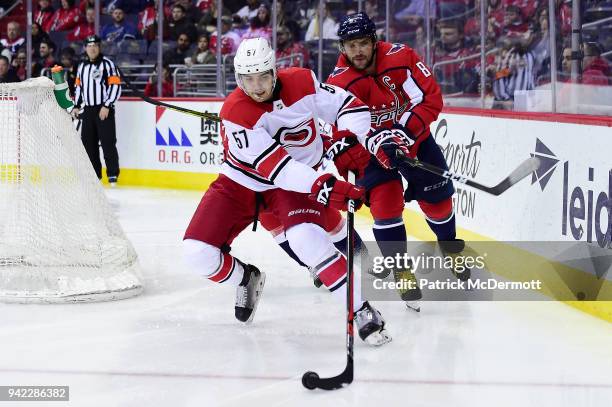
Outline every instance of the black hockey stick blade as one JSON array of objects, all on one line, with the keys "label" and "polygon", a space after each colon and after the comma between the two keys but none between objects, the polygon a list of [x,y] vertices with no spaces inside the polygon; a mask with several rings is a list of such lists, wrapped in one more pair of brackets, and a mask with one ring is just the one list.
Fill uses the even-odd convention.
[{"label": "black hockey stick blade", "polygon": [[193,110],[170,104],[160,101],[154,99],[144,95],[137,89],[132,84],[118,67],[117,68],[123,81],[130,90],[138,97],[144,101],[151,104],[168,108],[168,109],[187,114],[203,118],[211,121],[220,122],[221,120],[218,116],[208,113],[204,112],[200,112]]},{"label": "black hockey stick blade", "polygon": [[501,194],[514,185],[538,169],[541,163],[539,159],[535,156],[527,159],[520,164],[513,172],[495,186],[486,186],[473,180],[461,175],[455,174],[442,168],[426,163],[415,158],[407,157],[398,149],[395,156],[400,159],[405,163],[409,165],[429,172],[440,176],[469,186],[487,193],[497,196]]},{"label": "black hockey stick blade", "polygon": [[302,383],[304,387],[310,390],[318,389],[329,390],[334,390],[342,388],[352,383],[353,379],[353,362],[350,358],[344,371],[340,374],[336,376],[328,378],[320,378],[316,372],[308,371],[302,377]]}]

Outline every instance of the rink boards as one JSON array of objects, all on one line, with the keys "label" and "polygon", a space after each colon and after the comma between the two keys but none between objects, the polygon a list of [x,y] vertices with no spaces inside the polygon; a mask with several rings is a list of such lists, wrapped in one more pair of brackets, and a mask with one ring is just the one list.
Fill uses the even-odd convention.
[{"label": "rink boards", "polygon": [[[455,108],[444,112],[431,127],[432,134],[445,154],[451,171],[489,185],[496,184],[526,158],[536,154],[543,163],[536,174],[516,185],[501,196],[495,197],[457,184],[454,205],[461,236],[467,240],[518,241],[564,241],[587,242],[597,247],[610,248],[610,234],[612,230],[612,119],[548,114],[525,114],[480,112]],[[220,129],[218,124],[134,100],[122,100],[117,105],[117,130],[122,184],[205,190],[216,176],[222,156]],[[405,215],[409,233],[419,239],[434,240],[415,202],[407,205]],[[219,99],[207,99],[199,101],[175,99],[171,103],[195,110],[218,113],[223,102]],[[575,302],[574,306],[612,321],[612,305],[600,302]],[[605,279],[601,294],[610,299],[610,274],[595,276],[587,270],[574,277],[582,279]]]}]

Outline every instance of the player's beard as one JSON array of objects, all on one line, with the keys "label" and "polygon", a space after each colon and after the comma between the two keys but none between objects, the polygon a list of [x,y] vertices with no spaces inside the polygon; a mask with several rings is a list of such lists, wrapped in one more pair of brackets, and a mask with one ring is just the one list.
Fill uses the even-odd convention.
[{"label": "player's beard", "polygon": [[365,70],[369,68],[373,64],[376,54],[376,48],[374,48],[371,57],[369,58],[364,66],[359,66],[354,63],[353,60],[347,58],[350,64],[351,65],[355,68],[359,70]]}]

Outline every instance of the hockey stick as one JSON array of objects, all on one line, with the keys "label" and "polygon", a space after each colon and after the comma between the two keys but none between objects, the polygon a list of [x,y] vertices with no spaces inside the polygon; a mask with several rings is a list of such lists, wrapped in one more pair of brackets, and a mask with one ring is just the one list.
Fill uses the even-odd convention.
[{"label": "hockey stick", "polygon": [[127,79],[127,76],[117,67],[122,79],[125,83],[128,88],[138,97],[144,101],[151,104],[158,106],[162,106],[175,111],[199,117],[204,118],[211,121],[220,122],[221,120],[218,116],[208,113],[204,113],[193,110],[170,104],[156,100],[152,98],[146,96],[139,91],[136,87],[132,85],[131,81]]},{"label": "hockey stick", "polygon": [[495,186],[486,186],[466,177],[459,175],[430,164],[421,161],[417,159],[405,156],[401,151],[397,150],[396,157],[412,167],[416,167],[447,179],[461,183],[490,194],[497,196],[501,194],[530,174],[538,169],[541,163],[538,157],[531,157],[522,162],[514,171]]},{"label": "hockey stick", "polygon": [[[306,372],[302,377],[302,382],[303,386],[310,390],[316,389],[331,390],[339,389],[352,383],[353,379],[354,366],[353,361],[353,351],[354,343],[353,324],[354,314],[353,305],[354,301],[353,296],[353,281],[354,275],[353,271],[354,243],[354,219],[355,203],[352,199],[348,201],[347,222],[347,280],[346,284],[347,294],[347,326],[346,335],[347,363],[343,372],[336,376],[328,378],[320,378],[316,372],[310,371]],[[348,180],[351,184],[355,184],[355,175],[352,171],[348,171]]]}]

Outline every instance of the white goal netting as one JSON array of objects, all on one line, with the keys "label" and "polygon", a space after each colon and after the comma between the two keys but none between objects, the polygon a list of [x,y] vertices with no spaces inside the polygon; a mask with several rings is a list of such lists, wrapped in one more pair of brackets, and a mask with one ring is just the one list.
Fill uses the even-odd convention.
[{"label": "white goal netting", "polygon": [[117,222],[68,114],[58,106],[53,93],[54,83],[46,78],[39,78],[16,84],[0,84],[0,302],[70,302],[103,301],[127,298],[142,292],[139,266],[136,253]]}]

